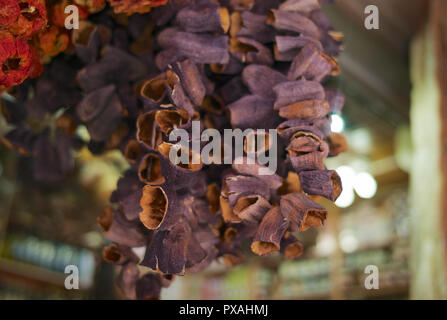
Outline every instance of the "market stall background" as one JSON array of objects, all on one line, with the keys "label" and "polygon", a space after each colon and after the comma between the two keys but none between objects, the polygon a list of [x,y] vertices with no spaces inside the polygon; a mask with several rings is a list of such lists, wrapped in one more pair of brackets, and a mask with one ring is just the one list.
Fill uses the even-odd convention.
[{"label": "market stall background", "polygon": [[[412,66],[410,49],[414,37],[423,30],[428,18],[428,1],[413,1],[410,7],[406,0],[376,1],[338,0],[337,5],[324,8],[336,29],[344,33],[345,48],[339,59],[343,72],[334,85],[346,95],[343,117],[333,119],[333,130],[342,132],[347,138],[349,149],[347,153],[326,162],[327,166],[338,171],[345,187],[341,199],[334,205],[328,203],[329,212],[326,226],[305,231],[300,239],[306,249],[304,255],[297,261],[284,261],[279,255],[263,258],[252,256],[243,264],[230,270],[222,263],[214,263],[201,274],[179,277],[161,296],[166,299],[346,299],[410,298],[411,276],[409,265],[411,228],[409,186],[412,155],[410,118],[411,91],[410,72]],[[75,169],[66,181],[56,186],[44,186],[33,181],[28,160],[1,146],[0,151],[0,299],[66,299],[123,298],[112,282],[116,272],[114,266],[102,262],[101,251],[106,243],[96,222],[96,218],[116,185],[117,180],[128,165],[119,153],[110,152],[98,157],[82,151],[76,156]],[[64,267],[69,264],[79,265],[82,272],[80,290],[66,290],[64,286]],[[380,30],[366,30],[363,25],[365,16],[364,7],[373,3],[380,8]],[[367,290],[364,285],[367,265],[376,265],[380,271],[380,290]]]}]

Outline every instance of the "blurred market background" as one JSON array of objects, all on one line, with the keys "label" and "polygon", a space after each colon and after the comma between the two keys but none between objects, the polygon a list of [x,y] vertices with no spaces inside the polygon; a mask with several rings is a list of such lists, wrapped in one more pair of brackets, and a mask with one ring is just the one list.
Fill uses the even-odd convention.
[{"label": "blurred market background", "polygon": [[[266,258],[250,256],[244,264],[230,270],[223,263],[216,263],[199,274],[180,277],[161,296],[166,299],[373,299],[446,298],[445,269],[435,256],[440,252],[436,240],[443,236],[439,221],[442,214],[440,185],[441,175],[437,158],[441,142],[436,136],[439,125],[429,121],[436,118],[439,106],[435,64],[447,56],[439,56],[436,44],[443,39],[447,44],[447,28],[438,33],[436,27],[441,18],[432,1],[423,0],[362,0],[339,0],[338,5],[325,8],[336,30],[343,32],[345,39],[345,49],[339,60],[344,73],[332,85],[342,90],[347,98],[342,117],[333,116],[332,130],[346,135],[350,151],[326,162],[328,168],[337,170],[342,178],[344,190],[339,200],[329,208],[328,221],[324,227],[305,231],[300,238],[306,250],[302,258],[295,261],[287,261],[276,255]],[[84,149],[76,154],[76,169],[63,185],[44,186],[33,181],[28,160],[0,146],[0,299],[120,299],[121,295],[114,285],[115,267],[101,261],[101,251],[105,243],[96,220],[127,164],[120,154],[112,152],[100,157],[94,156]],[[380,11],[380,30],[366,30],[364,26],[364,8],[370,4],[376,4]],[[80,290],[65,290],[65,265],[80,266]],[[367,290],[364,286],[367,265],[376,265],[380,273],[378,290]]]}]

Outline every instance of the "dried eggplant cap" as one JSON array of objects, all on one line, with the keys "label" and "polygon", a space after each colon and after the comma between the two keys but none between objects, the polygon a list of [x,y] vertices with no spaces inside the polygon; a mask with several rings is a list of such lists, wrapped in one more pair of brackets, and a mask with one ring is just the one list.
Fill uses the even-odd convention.
[{"label": "dried eggplant cap", "polygon": [[142,158],[142,157],[146,151],[145,149],[140,142],[134,139],[130,139],[127,143],[124,150],[124,156],[129,163],[134,163],[138,162],[138,160]]},{"label": "dried eggplant cap", "polygon": [[327,139],[329,146],[329,156],[335,156],[339,154],[347,151],[348,147],[346,139],[342,134],[338,133],[331,133],[327,138]]},{"label": "dried eggplant cap", "polygon": [[139,116],[137,120],[137,135],[136,133],[137,140],[144,143],[149,147],[153,149],[156,149],[158,145],[162,142],[162,136],[161,132],[157,128],[155,120],[156,111],[150,111]]},{"label": "dried eggplant cap", "polygon": [[290,227],[292,231],[304,231],[313,226],[321,226],[323,225],[327,215],[327,210],[323,207],[310,199],[305,195],[301,193],[291,193],[281,197],[280,204],[280,209],[282,214],[290,223]]},{"label": "dried eggplant cap", "polygon": [[265,199],[261,196],[257,195],[247,195],[247,196],[239,198],[236,202],[235,206],[233,207],[233,211],[237,216],[243,220],[254,222],[260,221],[271,207],[271,204]]},{"label": "dried eggplant cap", "polygon": [[214,96],[206,95],[202,103],[199,108],[209,113],[217,115],[222,115],[223,113],[225,104],[224,103],[218,96]]},{"label": "dried eggplant cap", "polygon": [[339,176],[336,171],[332,170],[318,170],[314,171],[303,171],[299,173],[300,180],[303,191],[310,195],[317,195],[322,196],[332,201],[336,201],[342,191],[342,187],[341,180]]},{"label": "dried eggplant cap", "polygon": [[130,247],[136,247],[145,245],[147,241],[146,236],[143,232],[140,225],[138,225],[133,222],[126,219],[122,212],[115,210],[110,206],[106,206],[103,211],[102,216],[98,217],[97,220],[98,224],[103,228],[104,232],[104,236],[109,240],[118,244]]},{"label": "dried eggplant cap", "polygon": [[220,206],[219,205],[219,199],[220,191],[218,186],[217,183],[212,183],[207,186],[206,197],[207,200],[209,205],[209,209],[212,214],[216,214],[219,210]]},{"label": "dried eggplant cap", "polygon": [[190,119],[189,115],[187,111],[182,109],[175,110],[160,110],[156,112],[155,116],[155,120],[157,124],[163,132],[167,135],[173,130],[187,123]]},{"label": "dried eggplant cap", "polygon": [[161,103],[166,94],[166,88],[165,84],[166,82],[166,78],[164,74],[145,81],[141,84],[140,88],[139,93],[143,98],[145,98],[154,103]]},{"label": "dried eggplant cap", "polygon": [[169,200],[165,192],[162,187],[158,186],[153,186],[147,185],[143,187],[142,196],[140,200],[140,204],[143,210],[139,215],[140,220],[147,229],[153,230],[158,229],[162,223],[165,218],[168,208],[169,204]]},{"label": "dried eggplant cap", "polygon": [[129,247],[115,244],[110,244],[112,245],[107,246],[103,249],[102,256],[103,260],[106,262],[116,264],[122,264],[126,263],[130,261],[134,262],[138,262],[138,257],[133,253]]},{"label": "dried eggplant cap", "polygon": [[279,113],[280,117],[288,119],[302,119],[309,120],[321,118],[325,116],[329,113],[329,103],[324,100],[304,100],[280,108]]},{"label": "dried eggplant cap", "polygon": [[176,17],[176,23],[184,30],[188,32],[198,33],[209,32],[220,32],[227,33],[230,26],[230,16],[227,8],[221,7],[216,3],[204,3],[202,4],[190,5],[179,11]]},{"label": "dried eggplant cap", "polygon": [[[189,171],[193,172],[201,170],[203,166],[203,163],[200,154],[195,153],[193,150],[186,149],[182,149],[181,145],[177,150],[177,155],[180,155],[182,151],[189,153],[189,159],[187,164],[182,163],[174,164],[179,168]],[[169,159],[171,159],[170,155],[172,147],[178,147],[178,145],[171,144],[166,142],[162,142],[158,147],[158,151],[164,156]]]},{"label": "dried eggplant cap", "polygon": [[103,249],[102,256],[103,260],[109,263],[118,263],[123,260],[123,255],[117,246],[118,245],[112,244],[108,246],[107,246]]},{"label": "dried eggplant cap", "polygon": [[297,238],[290,234],[286,234],[281,241],[280,246],[280,250],[286,259],[295,259],[299,257],[303,254],[304,249],[303,245]]},{"label": "dried eggplant cap", "polygon": [[238,223],[242,221],[242,219],[235,214],[229,203],[228,199],[222,196],[220,196],[219,201],[220,206],[223,220],[226,222]]},{"label": "dried eggplant cap", "polygon": [[280,10],[292,11],[296,11],[304,13],[309,13],[313,11],[321,8],[320,0],[285,0],[279,7]]},{"label": "dried eggplant cap", "polygon": [[252,251],[256,254],[261,255],[267,255],[275,252],[280,250],[280,245],[281,239],[286,231],[288,226],[288,222],[282,215],[279,207],[275,206],[268,211],[263,218],[255,235],[252,242],[251,247]]},{"label": "dried eggplant cap", "polygon": [[251,153],[253,153],[257,155],[266,153],[270,148],[274,142],[273,141],[268,132],[256,130],[253,134],[253,140],[252,140],[247,137],[245,137],[244,142],[244,151],[246,154]]}]

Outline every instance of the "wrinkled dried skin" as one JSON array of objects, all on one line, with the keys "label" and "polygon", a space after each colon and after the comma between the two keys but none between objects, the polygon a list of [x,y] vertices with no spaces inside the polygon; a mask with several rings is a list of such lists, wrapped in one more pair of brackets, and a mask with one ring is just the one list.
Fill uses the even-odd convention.
[{"label": "wrinkled dried skin", "polygon": [[251,138],[246,137],[244,140],[244,150],[245,154],[250,154],[248,153],[259,155],[259,154],[263,154],[270,149],[272,143],[274,143],[272,139],[268,133],[259,131],[257,131],[253,133],[253,138],[249,139]]},{"label": "wrinkled dried skin", "polygon": [[295,133],[286,149],[292,165],[296,172],[300,172],[304,170],[324,170],[324,165],[323,160],[327,157],[329,150],[328,145],[317,136],[312,133],[299,131],[299,132]]},{"label": "wrinkled dried skin", "polygon": [[190,237],[186,251],[186,260],[185,269],[189,269],[199,264],[204,261],[207,256],[207,252],[202,248],[200,242],[196,239],[194,235],[190,235]]},{"label": "wrinkled dried skin", "polygon": [[219,199],[220,191],[218,185],[215,183],[213,183],[207,186],[206,197],[207,200],[209,205],[209,209],[212,214],[217,214],[217,211],[218,213],[220,207],[219,203]]},{"label": "wrinkled dried skin", "polygon": [[300,193],[293,193],[282,196],[280,202],[280,207],[281,213],[290,223],[290,229],[293,231],[304,231],[313,226],[322,226],[326,218],[327,212],[325,208],[314,202],[305,195]]},{"label": "wrinkled dried skin", "polygon": [[280,250],[284,257],[289,260],[298,258],[299,257],[303,254],[304,249],[303,245],[297,238],[290,234],[285,236],[284,237],[281,241],[280,246]]},{"label": "wrinkled dried skin", "polygon": [[29,39],[36,34],[46,26],[48,21],[47,18],[47,13],[45,1],[39,0],[20,0],[19,3],[20,11],[18,16],[16,20],[11,23],[7,26],[8,30],[15,35],[25,39]]},{"label": "wrinkled dried skin", "polygon": [[120,83],[139,81],[144,79],[147,75],[148,71],[148,66],[138,58],[119,48],[107,44],[101,51],[102,55],[99,61],[89,64],[78,72],[76,78],[81,88],[88,92],[90,92],[115,82],[118,74]]},{"label": "wrinkled dried skin", "polygon": [[140,213],[142,209],[139,203],[139,201],[141,198],[142,189],[138,189],[127,196],[122,198],[119,202],[121,206],[123,213],[125,216],[129,221],[133,221],[139,218],[139,213]]},{"label": "wrinkled dried skin", "polygon": [[230,268],[243,263],[246,260],[240,252],[239,255],[227,254],[222,255],[225,264],[227,268]]},{"label": "wrinkled dried skin", "polygon": [[132,53],[136,55],[142,55],[150,52],[153,51],[153,36],[154,26],[155,24],[151,21],[152,22],[148,23],[140,33],[137,38],[133,41],[129,48]]},{"label": "wrinkled dried skin", "polygon": [[295,172],[299,172],[307,170],[324,170],[325,166],[323,161],[325,157],[319,152],[312,152],[297,156],[287,156]]},{"label": "wrinkled dried skin", "polygon": [[272,129],[276,127],[279,119],[276,112],[273,109],[270,101],[260,96],[250,95],[242,98],[226,107],[230,114],[230,120],[233,127],[243,130],[247,129],[256,128]]},{"label": "wrinkled dried skin", "polygon": [[18,127],[9,131],[9,132],[0,138],[1,142],[9,149],[19,153],[24,156],[29,156],[31,153],[35,136],[34,136],[30,130],[23,128]]},{"label": "wrinkled dried skin", "polygon": [[314,10],[320,9],[321,5],[319,0],[287,0],[282,3],[279,7],[280,10],[291,11],[296,11],[304,13],[309,13]]},{"label": "wrinkled dried skin", "polygon": [[[158,151],[164,156],[168,159],[170,159],[171,163],[177,167],[177,168],[191,172],[196,172],[202,169],[203,165],[203,163],[200,154],[196,154],[194,151],[190,150],[186,150],[184,151],[189,153],[189,160],[187,164],[180,163],[176,164],[172,163],[172,161],[170,156],[171,148],[175,146],[174,145],[169,143],[163,142],[158,147]],[[180,148],[178,151],[178,155],[180,156],[181,150]]]},{"label": "wrinkled dried skin", "polygon": [[296,81],[283,82],[277,85],[273,88],[276,94],[276,99],[274,105],[274,109],[277,110],[282,107],[301,101],[308,100],[325,100],[325,93],[324,89],[320,83],[315,81],[300,80]]},{"label": "wrinkled dried skin", "polygon": [[14,1],[4,0],[1,3],[2,7],[0,9],[0,27],[6,27],[11,24],[15,22],[19,16],[21,12],[20,13],[21,10],[18,1]]},{"label": "wrinkled dried skin", "polygon": [[146,253],[141,265],[149,267],[154,270],[159,271],[165,274],[178,274],[183,275],[186,269],[187,257],[187,247],[192,233],[186,223],[179,223],[175,224],[170,230],[160,231],[155,235],[155,237],[150,246],[146,251]]},{"label": "wrinkled dried skin", "polygon": [[348,148],[346,139],[342,134],[336,133],[331,133],[329,137],[327,137],[327,139],[329,146],[329,155],[332,156],[336,156],[341,153],[346,152]]},{"label": "wrinkled dried skin", "polygon": [[192,196],[196,197],[200,197],[200,198],[205,196],[207,191],[207,179],[206,175],[204,171],[200,171],[192,174],[194,175],[192,179],[191,178],[191,183],[186,183],[191,186],[190,187],[190,192]]},{"label": "wrinkled dried skin", "polygon": [[209,209],[208,203],[206,200],[192,196],[193,200],[191,206],[190,204],[190,208],[195,219],[200,225],[212,225],[216,224],[220,221],[217,216],[213,215],[211,211]]},{"label": "wrinkled dried skin", "polygon": [[326,95],[326,99],[329,103],[331,112],[340,114],[344,106],[345,102],[345,97],[343,93],[337,90],[331,89],[325,89]]},{"label": "wrinkled dried skin", "polygon": [[252,240],[258,229],[260,222],[261,221],[254,221],[256,222],[250,221],[245,220],[240,223],[236,224],[230,224],[230,227],[235,229],[237,232],[237,237],[233,243],[240,243],[243,241],[248,240]]},{"label": "wrinkled dried skin", "polygon": [[243,82],[248,88],[252,94],[264,97],[268,99],[275,99],[276,97],[273,87],[282,82],[287,81],[287,78],[281,73],[267,66],[261,65],[252,64],[244,68],[242,74],[242,78]]},{"label": "wrinkled dried skin", "polygon": [[231,167],[240,174],[246,175],[250,175],[255,176],[264,181],[271,189],[275,190],[279,188],[282,184],[282,178],[272,171],[271,174],[260,174],[260,170],[268,171],[268,168],[264,166],[257,163],[253,164],[248,164],[245,157],[239,165],[240,161],[236,158]]},{"label": "wrinkled dried skin", "polygon": [[332,201],[336,201],[342,191],[342,187],[341,180],[336,171],[332,170],[320,170],[318,171],[303,171],[299,173],[300,180],[303,191],[310,195],[319,195],[324,197]]},{"label": "wrinkled dried skin", "polygon": [[153,103],[157,104],[161,103],[166,95],[166,79],[164,75],[162,75],[157,77],[150,79],[146,81],[141,85],[139,93],[142,97],[147,99]]},{"label": "wrinkled dried skin", "polygon": [[214,36],[206,34],[195,34],[181,31],[175,28],[167,28],[158,35],[158,43],[164,48],[176,49],[180,55],[186,56],[198,63],[207,63],[228,64],[230,56],[228,50],[228,37],[223,35],[221,36]]},{"label": "wrinkled dried skin", "polygon": [[110,41],[111,37],[111,33],[109,29],[103,26],[93,24],[85,20],[81,20],[79,23],[79,29],[74,29],[72,33],[72,37],[71,39],[74,46],[77,54],[83,62],[88,63],[94,62],[97,59],[101,45],[102,45]]},{"label": "wrinkled dried skin", "polygon": [[309,132],[315,134],[318,138],[322,139],[326,136],[324,132],[320,130],[321,124],[328,121],[327,119],[314,119],[310,120],[296,119],[291,119],[293,120],[288,120],[280,124],[276,129],[280,137],[288,142],[298,131]]},{"label": "wrinkled dried skin", "polygon": [[103,229],[105,238],[113,242],[117,243],[121,245],[132,247],[137,247],[145,245],[147,241],[146,235],[142,233],[142,231],[133,222],[129,222],[120,212],[115,211],[110,207],[108,206],[104,208],[103,215],[97,218],[98,223]]},{"label": "wrinkled dried skin", "polygon": [[243,37],[239,37],[235,38],[230,39],[229,49],[233,56],[237,58],[240,62],[246,63],[268,65],[272,65],[274,61],[271,53],[269,49],[260,43],[252,39]]},{"label": "wrinkled dried skin", "polygon": [[139,215],[140,220],[147,229],[153,230],[158,229],[164,220],[168,211],[169,201],[165,192],[162,188],[158,186],[154,186],[146,185],[143,189],[142,196],[140,200],[140,204],[143,210]]},{"label": "wrinkled dried skin", "polygon": [[280,245],[281,239],[286,231],[288,226],[288,222],[282,215],[279,207],[274,207],[269,210],[265,216],[264,216],[254,237],[251,246],[252,251],[256,254],[261,256],[268,255],[280,250]]},{"label": "wrinkled dried skin", "polygon": [[141,161],[138,170],[138,174],[141,181],[147,184],[152,185],[159,185],[165,183],[165,178],[162,172],[161,159],[157,154],[153,153],[148,153]]},{"label": "wrinkled dried skin", "polygon": [[189,59],[185,59],[184,61],[178,62],[173,66],[173,70],[179,75],[182,86],[184,90],[187,94],[191,101],[195,106],[200,106],[202,103],[207,91],[204,81],[203,77],[199,69],[195,63]]},{"label": "wrinkled dried skin", "polygon": [[239,99],[248,94],[248,92],[244,85],[240,76],[236,76],[231,79],[231,80],[227,82],[217,90],[219,96],[223,101],[225,104],[229,104]]},{"label": "wrinkled dried skin", "polygon": [[311,43],[308,43],[294,59],[290,67],[287,77],[292,81],[302,77],[308,80],[321,82],[327,75],[338,75],[340,72],[337,62],[332,58],[321,51],[317,47]]},{"label": "wrinkled dried skin", "polygon": [[130,262],[123,265],[117,279],[117,284],[120,289],[125,296],[127,298],[132,300],[137,298],[136,291],[136,284],[138,280],[139,276],[139,271],[135,262]]},{"label": "wrinkled dried skin", "polygon": [[231,75],[235,75],[240,74],[244,67],[244,64],[237,59],[235,57],[231,56],[229,62],[226,64],[210,64],[210,68],[212,72],[220,74]]},{"label": "wrinkled dried skin", "polygon": [[234,10],[252,10],[255,4],[256,0],[228,0],[228,3],[230,7]]},{"label": "wrinkled dried skin", "polygon": [[231,16],[231,25],[230,34],[232,38],[241,37],[247,37],[252,38],[257,41],[261,43],[269,43],[273,41],[275,32],[273,28],[266,23],[267,16],[261,15],[256,14],[249,11],[245,11],[241,12],[233,12]]},{"label": "wrinkled dried skin", "polygon": [[308,120],[320,118],[326,116],[329,112],[329,105],[327,101],[321,100],[306,100],[297,102],[287,106],[281,107],[279,110],[279,115],[284,118],[289,119],[303,119]]},{"label": "wrinkled dried skin", "polygon": [[102,253],[102,257],[105,262],[119,264],[124,262],[125,260],[123,255],[120,251],[116,245],[112,244],[104,248]]},{"label": "wrinkled dried skin", "polygon": [[277,190],[277,195],[279,196],[291,193],[298,192],[302,192],[300,181],[298,174],[292,171],[289,171],[287,177],[284,181],[283,185]]},{"label": "wrinkled dried skin", "polygon": [[306,36],[300,35],[302,36],[276,36],[275,39],[274,52],[275,60],[280,61],[289,62],[293,61],[300,52],[302,48],[311,43],[321,51],[324,51],[320,41],[312,37]]},{"label": "wrinkled dried skin", "polygon": [[116,148],[121,141],[123,137],[127,134],[127,126],[122,123],[123,115],[123,107],[117,95],[114,94],[106,109],[99,116],[93,120],[87,123],[87,128],[89,132],[91,139],[95,141],[106,141],[106,147]]},{"label": "wrinkled dried skin", "polygon": [[180,109],[176,110],[161,110],[157,111],[155,116],[155,120],[157,124],[163,132],[167,135],[173,130],[180,127],[186,123],[191,119],[188,114],[185,110]]},{"label": "wrinkled dried skin", "polygon": [[110,244],[112,245],[107,246],[104,248],[102,253],[102,257],[104,261],[109,263],[121,265],[122,264],[130,262],[128,261],[136,262],[139,260],[138,259],[129,247],[121,246],[119,246],[115,244]]},{"label": "wrinkled dried skin", "polygon": [[116,14],[123,13],[129,15],[136,13],[142,14],[150,11],[151,8],[165,5],[169,0],[108,0],[110,4],[113,8]]},{"label": "wrinkled dried skin", "polygon": [[188,32],[200,33],[203,32],[221,32],[225,33],[229,30],[230,24],[230,16],[227,8],[221,7],[215,3],[205,3],[196,5],[189,6],[179,11],[176,17],[176,23],[184,30]]},{"label": "wrinkled dried skin", "polygon": [[206,257],[200,262],[193,266],[188,269],[188,273],[193,274],[201,271],[208,267],[217,257],[218,251],[215,247],[213,247],[206,250]]},{"label": "wrinkled dried skin", "polygon": [[85,96],[83,100],[79,103],[76,110],[78,115],[82,121],[87,122],[94,120],[96,118],[106,109],[114,95],[115,91],[115,86],[112,84],[105,87],[95,91]]},{"label": "wrinkled dried skin", "polygon": [[160,277],[161,284],[163,288],[167,288],[170,287],[170,286],[174,280],[175,280],[176,276],[171,274],[161,274]]},{"label": "wrinkled dried skin", "polygon": [[232,227],[228,227],[230,228],[225,229],[223,236],[223,239],[225,242],[232,243],[234,239],[238,236],[238,233],[236,229]]},{"label": "wrinkled dried skin", "polygon": [[229,222],[238,223],[242,221],[242,219],[236,215],[231,207],[228,199],[222,196],[220,196],[219,201],[220,206],[223,220],[226,222]]},{"label": "wrinkled dried skin", "polygon": [[299,156],[307,153],[314,152],[322,152],[323,145],[323,141],[316,135],[310,132],[299,131],[293,135],[287,149],[286,149],[291,156]]},{"label": "wrinkled dried skin", "polygon": [[162,142],[162,134],[157,129],[155,121],[156,111],[152,111],[139,116],[137,120],[137,140],[141,142],[146,144],[150,148],[155,150]]},{"label": "wrinkled dried skin", "polygon": [[258,195],[249,195],[244,197],[240,197],[236,202],[235,206],[233,208],[233,212],[239,217],[243,220],[252,222],[256,222],[260,221],[271,207],[271,204],[267,200],[262,197]]},{"label": "wrinkled dried skin", "polygon": [[225,181],[227,188],[228,198],[230,202],[230,205],[234,207],[238,199],[241,197],[249,195],[259,195],[268,200],[270,199],[270,193],[269,186],[265,182],[260,179],[256,177],[242,176],[232,176],[225,179]]},{"label": "wrinkled dried skin", "polygon": [[274,27],[279,30],[286,30],[295,32],[313,37],[318,39],[321,33],[321,31],[315,23],[311,20],[305,16],[300,13],[296,12],[292,12],[283,10],[279,10],[271,9],[267,22],[269,23]]},{"label": "wrinkled dried skin", "polygon": [[181,84],[179,75],[172,70],[167,70],[166,73],[167,79],[166,83],[168,87],[169,91],[169,99],[174,105],[178,107],[186,110],[191,117],[194,113],[194,108],[193,104],[187,95]]},{"label": "wrinkled dried skin", "polygon": [[132,139],[127,142],[124,152],[124,156],[128,162],[133,164],[138,162],[143,156],[146,152],[147,150],[143,147],[141,143],[134,139]]},{"label": "wrinkled dried skin", "polygon": [[209,113],[217,115],[222,115],[224,111],[224,104],[218,96],[206,96],[199,108]]}]

